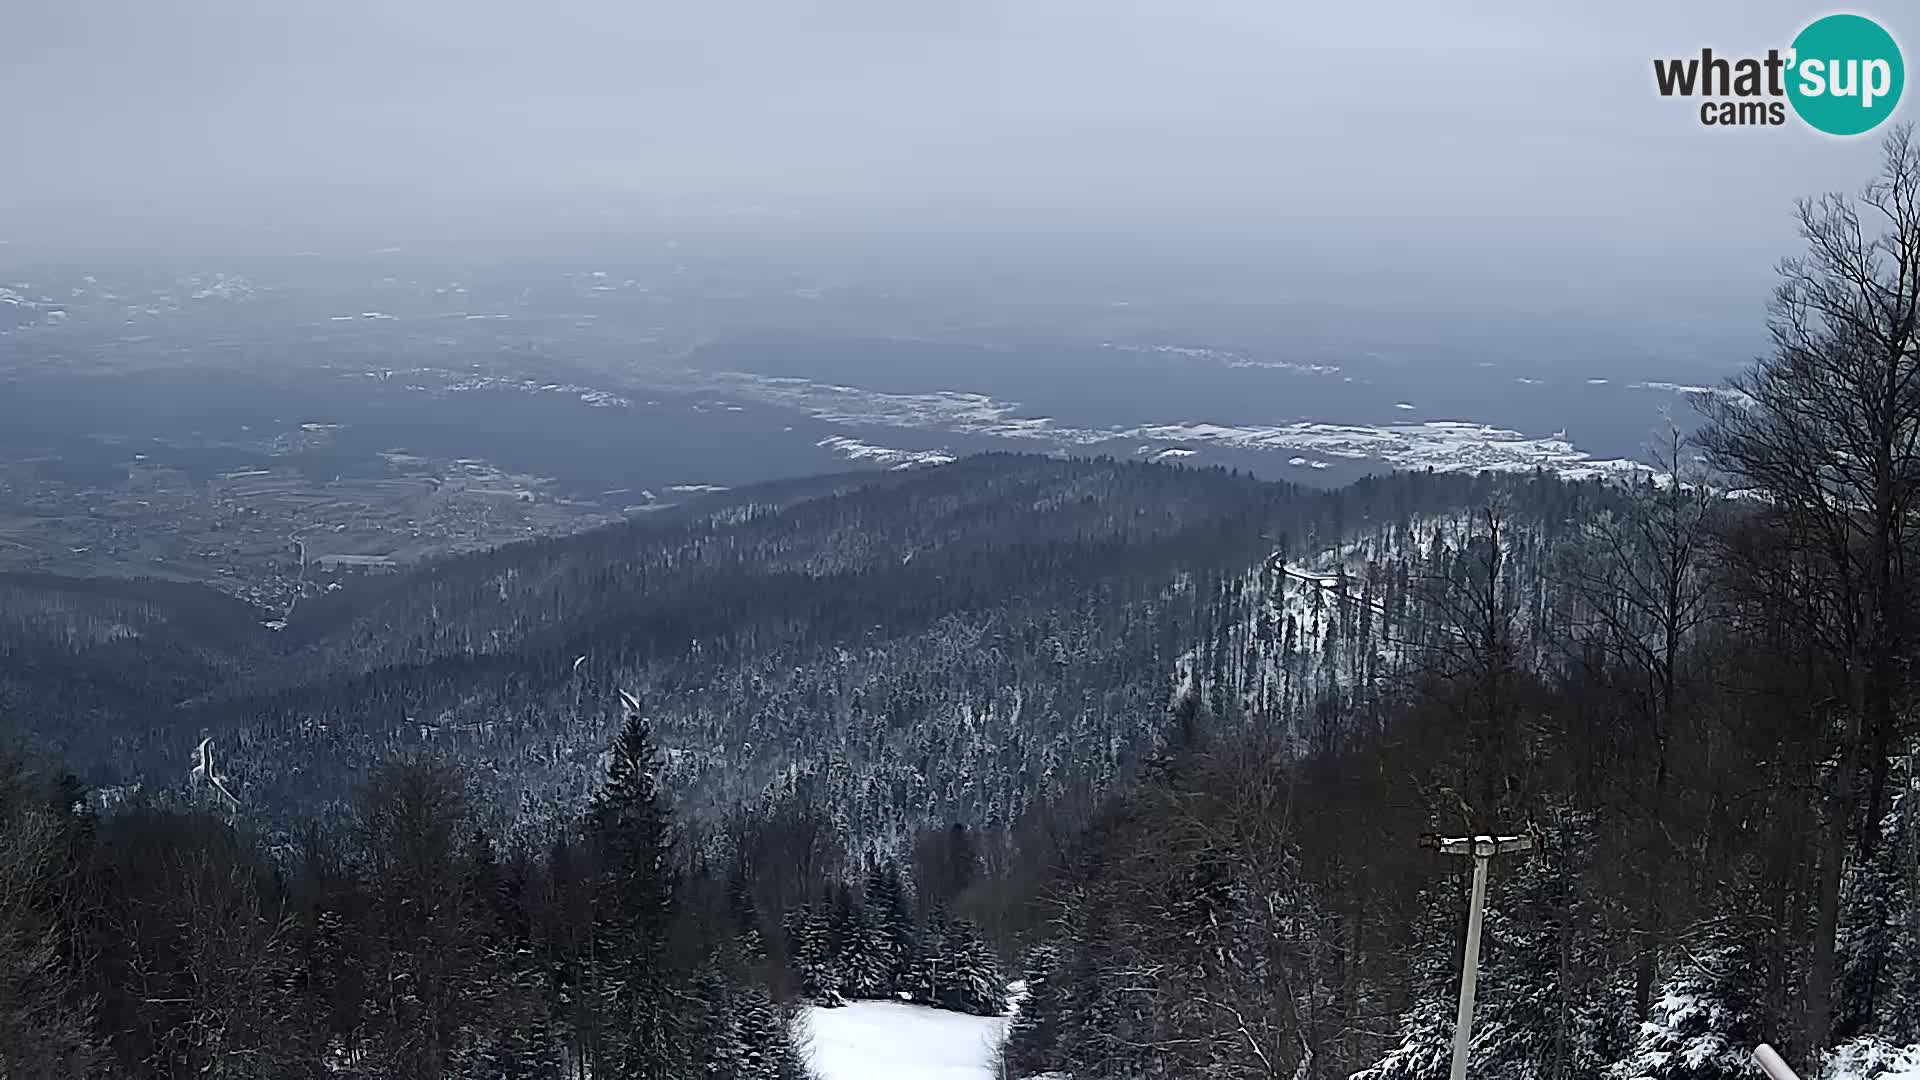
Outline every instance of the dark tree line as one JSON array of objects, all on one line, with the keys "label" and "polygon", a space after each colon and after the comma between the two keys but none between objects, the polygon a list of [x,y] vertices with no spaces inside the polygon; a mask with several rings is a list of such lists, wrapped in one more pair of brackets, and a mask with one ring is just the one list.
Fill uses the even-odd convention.
[{"label": "dark tree line", "polygon": [[602,786],[583,818],[552,833],[546,843],[501,845],[483,827],[473,786],[458,769],[421,758],[394,761],[366,783],[342,827],[314,827],[291,842],[270,841],[217,809],[133,804],[100,815],[74,780],[12,758],[0,770],[0,1049],[0,1076],[518,1078],[609,1076],[803,1079],[791,1005],[778,1000],[748,890],[729,890],[725,866],[687,857],[655,777],[657,763],[647,722],[631,708]]},{"label": "dark tree line", "polygon": [[955,912],[954,905],[973,886],[981,866],[965,826],[955,825],[949,831],[928,833],[917,851],[917,888],[911,888],[899,865],[888,861],[871,868],[860,886],[829,881],[813,901],[789,912],[784,929],[798,990],[809,1000],[829,1007],[860,999],[904,1000],[980,1015],[999,1015],[1007,1009],[1007,983],[995,948],[974,921]]}]

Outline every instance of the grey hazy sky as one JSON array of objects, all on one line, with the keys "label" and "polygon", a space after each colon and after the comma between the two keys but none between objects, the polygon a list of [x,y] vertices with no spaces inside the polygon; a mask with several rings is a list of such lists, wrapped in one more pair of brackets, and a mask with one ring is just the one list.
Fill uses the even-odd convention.
[{"label": "grey hazy sky", "polygon": [[[1538,263],[1531,275],[1593,275],[1596,282],[1760,272],[1791,244],[1787,210],[1796,194],[1858,184],[1872,165],[1872,140],[1830,141],[1802,129],[1703,130],[1690,106],[1654,96],[1650,57],[1779,47],[1823,7],[1775,0],[1631,0],[1626,3],[1212,0],[118,0],[9,0],[0,31],[0,208],[19,230],[160,219],[302,221],[497,206],[532,207],[617,193],[694,192],[737,198],[806,194],[911,213],[1051,213],[1144,223],[1231,222],[1304,252],[1337,249],[1357,264]],[[1881,17],[1898,37],[1920,17],[1882,4],[1851,9]]]}]

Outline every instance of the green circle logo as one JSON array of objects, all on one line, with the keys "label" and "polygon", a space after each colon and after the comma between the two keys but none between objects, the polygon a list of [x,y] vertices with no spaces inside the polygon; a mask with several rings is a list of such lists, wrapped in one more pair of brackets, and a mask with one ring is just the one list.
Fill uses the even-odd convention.
[{"label": "green circle logo", "polygon": [[1813,128],[1831,135],[1850,136],[1869,132],[1890,116],[1899,101],[1904,83],[1904,67],[1898,45],[1887,31],[1871,19],[1851,14],[1834,14],[1820,19],[1805,27],[1794,40],[1787,97],[1798,115]]}]

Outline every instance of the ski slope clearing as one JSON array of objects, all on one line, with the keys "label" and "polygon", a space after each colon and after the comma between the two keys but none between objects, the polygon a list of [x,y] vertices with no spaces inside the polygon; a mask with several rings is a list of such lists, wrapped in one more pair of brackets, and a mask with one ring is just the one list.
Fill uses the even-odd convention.
[{"label": "ski slope clearing", "polygon": [[804,1014],[810,1064],[820,1080],[994,1080],[998,1075],[995,1064],[998,1049],[1007,1034],[1009,1017],[980,1017],[897,1002],[863,1001],[832,1009],[808,1008]]}]

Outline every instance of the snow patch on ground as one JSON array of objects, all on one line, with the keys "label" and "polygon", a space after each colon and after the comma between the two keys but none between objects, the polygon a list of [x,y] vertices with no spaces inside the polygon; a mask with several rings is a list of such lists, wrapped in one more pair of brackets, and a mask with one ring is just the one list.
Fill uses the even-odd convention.
[{"label": "snow patch on ground", "polygon": [[878,446],[845,436],[830,436],[818,441],[815,445],[833,450],[849,460],[869,461],[898,470],[915,467],[947,464],[956,460],[955,455],[941,450],[914,451]]},{"label": "snow patch on ground", "polygon": [[[529,393],[555,393],[573,396],[590,407],[626,409],[632,407],[629,399],[595,387],[568,383],[544,383],[529,379],[516,379],[486,375],[460,375],[436,389],[424,384],[408,384],[409,390],[440,395],[481,390],[505,390]],[[414,368],[408,374],[445,375],[450,374],[431,368]]]},{"label": "snow patch on ground", "polygon": [[1715,387],[1699,385],[1680,384],[1660,381],[1631,383],[1629,389],[1636,389],[1667,392],[1684,396],[1704,396],[1719,397],[1731,402],[1744,405],[1752,401],[1749,395],[1739,390],[1728,387]]},{"label": "snow patch on ground", "polygon": [[1264,425],[1230,425],[1196,422],[1104,428],[1076,427],[1057,423],[1050,417],[1019,416],[1019,404],[982,394],[956,391],[892,394],[789,377],[769,377],[727,371],[714,377],[728,392],[803,411],[824,422],[849,426],[902,428],[1043,441],[1058,449],[1095,446],[1118,440],[1313,455],[1323,458],[1379,461],[1397,468],[1451,471],[1525,471],[1540,467],[1571,477],[1593,477],[1645,471],[1645,466],[1629,460],[1598,460],[1563,437],[1541,438],[1477,422],[1450,420],[1384,425],[1351,425],[1311,422]]},{"label": "snow patch on ground", "polygon": [[896,1002],[863,1001],[832,1009],[808,1008],[801,1017],[811,1066],[821,1080],[994,1080],[998,1075],[994,1067],[997,1050],[1006,1037],[1009,1017],[980,1017]]},{"label": "snow patch on ground", "polygon": [[1234,351],[1201,347],[1169,345],[1123,345],[1103,343],[1103,348],[1140,353],[1154,353],[1213,361],[1231,368],[1254,368],[1317,375],[1334,374],[1342,370],[1336,365],[1307,364],[1251,358]]},{"label": "snow patch on ground", "polygon": [[209,276],[198,275],[187,278],[185,284],[194,290],[190,296],[195,300],[214,299],[235,299],[250,296],[256,291],[252,283],[242,276],[216,273]]},{"label": "snow patch on ground", "polygon": [[1823,1080],[1920,1080],[1920,1045],[1898,1045],[1874,1036],[1863,1036],[1849,1041],[1826,1055],[1820,1075]]},{"label": "snow patch on ground", "polygon": [[1464,421],[1433,421],[1424,423],[1371,426],[1304,422],[1270,426],[1233,426],[1209,424],[1158,425],[1134,429],[1130,434],[1166,441],[1220,445],[1235,449],[1309,452],[1325,457],[1381,461],[1396,467],[1414,469],[1430,467],[1443,471],[1526,471],[1540,467],[1571,477],[1607,476],[1643,471],[1645,466],[1627,460],[1602,460],[1576,448],[1565,437],[1530,437],[1517,431]]}]

